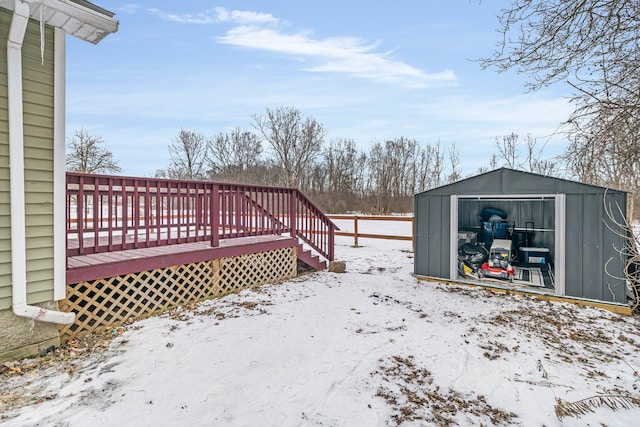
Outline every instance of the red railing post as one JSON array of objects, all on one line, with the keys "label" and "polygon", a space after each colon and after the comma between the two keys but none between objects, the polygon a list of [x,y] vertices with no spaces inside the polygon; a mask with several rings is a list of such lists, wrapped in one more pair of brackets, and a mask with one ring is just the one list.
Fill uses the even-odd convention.
[{"label": "red railing post", "polygon": [[138,179],[132,181],[133,186],[133,190],[132,215],[132,226],[134,230],[134,239],[133,243],[135,249],[139,247],[139,233],[138,233],[140,226],[140,202],[138,188]]},{"label": "red railing post", "polygon": [[145,235],[145,242],[149,242],[150,238],[151,224],[151,198],[150,193],[149,180],[145,180],[144,207],[144,213]]},{"label": "red railing post", "polygon": [[84,186],[84,177],[80,177],[78,182],[79,188],[77,199],[77,211],[76,215],[78,234],[79,254],[82,255],[84,254],[84,243],[85,213]]},{"label": "red railing post", "polygon": [[297,202],[298,190],[294,189],[289,191],[289,211],[290,233],[291,238],[297,238]]},{"label": "red railing post", "polygon": [[[120,186],[122,209],[121,232],[121,240],[122,248],[125,249],[127,244],[127,240],[129,229],[128,217],[129,211],[129,198],[127,192],[126,180],[121,178],[120,182]],[[115,234],[113,228],[111,225],[111,218],[109,224],[109,231],[110,239]]]},{"label": "red railing post", "polygon": [[211,211],[209,215],[211,223],[211,246],[215,247],[219,246],[219,236],[220,214],[220,189],[218,184],[214,184],[211,188],[211,198],[209,206]]},{"label": "red railing post", "polygon": [[204,234],[206,234],[206,225],[203,220],[204,212],[204,205],[205,207],[204,199],[206,192],[204,185],[197,184],[194,191],[195,203],[195,212],[193,212],[195,219],[196,239],[204,229]]},{"label": "red railing post", "polygon": [[99,207],[99,184],[95,178],[93,181],[92,207],[92,222],[94,234],[94,246],[93,251],[98,252],[100,244],[99,235],[100,226]]},{"label": "red railing post", "polygon": [[329,226],[328,229],[328,259],[329,261],[333,261],[335,256],[335,235],[334,230],[333,228]]}]

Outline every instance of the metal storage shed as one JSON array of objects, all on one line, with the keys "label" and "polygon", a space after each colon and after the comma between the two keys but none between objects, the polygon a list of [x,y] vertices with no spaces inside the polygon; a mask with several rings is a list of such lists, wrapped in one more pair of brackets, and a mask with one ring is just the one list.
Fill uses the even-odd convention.
[{"label": "metal storage shed", "polygon": [[[626,192],[525,172],[502,168],[417,194],[414,199],[414,239],[415,245],[414,274],[420,276],[481,284],[489,282],[508,288],[512,287],[550,294],[615,303],[626,303],[626,285],[623,272],[626,260],[620,251],[626,244],[625,238],[608,227],[616,228],[606,214],[605,203],[616,216],[615,221],[623,221],[626,210]],[[467,277],[458,251],[467,243],[488,248],[492,241],[485,241],[486,231],[479,216],[486,207],[494,212],[503,213],[509,226],[513,243],[513,264],[521,264],[519,280],[514,283],[483,278],[471,273]],[[546,277],[532,286],[525,286],[536,274]]]}]

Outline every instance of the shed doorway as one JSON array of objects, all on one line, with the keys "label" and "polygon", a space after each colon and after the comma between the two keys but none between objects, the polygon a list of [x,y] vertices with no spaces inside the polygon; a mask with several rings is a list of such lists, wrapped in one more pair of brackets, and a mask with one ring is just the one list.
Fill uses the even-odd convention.
[{"label": "shed doorway", "polygon": [[565,255],[564,251],[565,227],[565,197],[561,194],[548,195],[501,195],[497,196],[451,195],[451,236],[450,277],[462,281],[488,286],[494,286],[561,295],[565,295]]}]

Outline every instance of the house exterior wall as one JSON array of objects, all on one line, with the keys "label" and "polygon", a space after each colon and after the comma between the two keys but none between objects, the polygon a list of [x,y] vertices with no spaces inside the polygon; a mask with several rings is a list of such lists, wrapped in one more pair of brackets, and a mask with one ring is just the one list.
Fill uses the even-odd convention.
[{"label": "house exterior wall", "polygon": [[620,303],[626,303],[626,284],[622,278],[625,259],[619,252],[626,243],[624,237],[618,234],[614,225],[607,217],[604,206],[605,200],[612,208],[618,222],[623,220],[622,212],[626,212],[626,193],[560,179],[506,169],[494,171],[415,195],[415,223],[414,228],[415,242],[414,273],[418,275],[451,279],[450,274],[450,228],[451,196],[478,195],[484,196],[535,195],[566,194],[565,249],[565,295],[602,301]]},{"label": "house exterior wall", "polygon": [[11,266],[10,191],[9,169],[8,118],[7,63],[7,47],[6,42],[8,35],[11,18],[11,12],[0,8],[0,125],[0,310],[9,308],[11,304]]},{"label": "house exterior wall", "polygon": [[[40,306],[50,310],[57,310],[57,303],[53,301],[54,254],[53,233],[53,193],[54,77],[54,29],[47,25],[44,29],[44,63],[41,56],[41,38],[39,22],[32,19],[28,23],[22,49],[24,144],[25,191],[26,213],[27,303]],[[11,309],[12,302],[10,188],[7,74],[7,39],[12,17],[12,11],[0,8],[0,360],[8,360],[37,353],[60,343],[57,325],[51,323],[37,322],[15,315]]]},{"label": "house exterior wall", "polygon": [[[24,143],[25,190],[26,210],[27,281],[28,303],[33,304],[53,300],[53,135],[54,69],[53,59],[54,43],[54,29],[45,25],[44,37],[45,41],[44,64],[42,62],[40,50],[40,28],[38,22],[30,19],[22,48],[23,74]],[[9,165],[6,41],[11,21],[11,12],[0,8],[0,56],[2,65],[0,69],[0,255],[0,310],[11,308],[11,263]]]},{"label": "house exterior wall", "polygon": [[25,179],[27,267],[27,304],[33,304],[53,300],[54,256],[53,229],[53,218],[54,98],[54,29],[46,25],[44,33],[45,47],[43,65],[40,50],[40,30],[38,21],[30,20],[23,46],[23,93],[24,127]]}]

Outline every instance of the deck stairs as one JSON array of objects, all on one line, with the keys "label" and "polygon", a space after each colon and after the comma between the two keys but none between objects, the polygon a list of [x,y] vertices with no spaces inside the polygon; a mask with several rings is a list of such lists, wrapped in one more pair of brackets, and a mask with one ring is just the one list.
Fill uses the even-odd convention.
[{"label": "deck stairs", "polygon": [[303,267],[311,268],[315,270],[326,270],[328,265],[327,261],[323,259],[318,255],[311,250],[304,247],[303,244],[299,244],[297,249],[297,253],[298,263],[304,264]]}]

